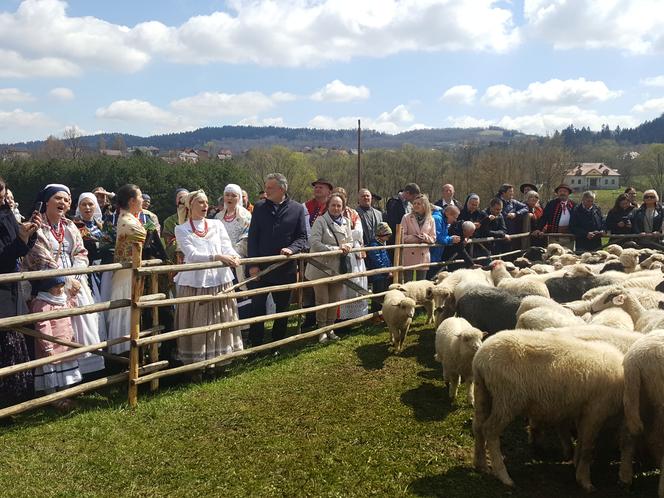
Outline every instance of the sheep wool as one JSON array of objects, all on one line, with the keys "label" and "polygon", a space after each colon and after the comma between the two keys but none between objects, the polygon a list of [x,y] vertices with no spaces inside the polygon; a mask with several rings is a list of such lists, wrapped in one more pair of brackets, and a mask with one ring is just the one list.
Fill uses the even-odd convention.
[{"label": "sheep wool", "polygon": [[383,318],[391,334],[392,343],[395,347],[397,354],[402,351],[404,341],[413,319],[415,311],[416,305],[414,300],[405,296],[401,291],[394,289],[387,292],[384,298],[382,309]]}]

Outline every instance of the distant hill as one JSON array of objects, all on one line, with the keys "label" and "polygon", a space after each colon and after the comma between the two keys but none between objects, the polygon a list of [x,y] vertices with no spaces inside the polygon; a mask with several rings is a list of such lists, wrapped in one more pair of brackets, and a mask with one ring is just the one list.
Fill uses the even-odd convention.
[{"label": "distant hill", "polygon": [[[357,137],[356,130],[329,130],[302,128],[235,126],[201,128],[194,131],[144,137],[119,133],[109,133],[80,137],[86,147],[96,149],[101,138],[106,142],[106,146],[110,148],[119,134],[127,146],[156,146],[162,151],[189,148],[201,148],[207,145],[231,149],[235,154],[248,149],[281,145],[294,149],[301,149],[305,147],[317,147],[351,149],[357,148]],[[454,128],[414,130],[394,135],[368,130],[362,130],[362,148],[399,148],[405,143],[424,148],[438,148],[467,143],[483,144],[525,139],[530,136],[517,132],[495,127],[488,128]],[[4,145],[13,147],[34,150],[42,146],[43,140]]]}]

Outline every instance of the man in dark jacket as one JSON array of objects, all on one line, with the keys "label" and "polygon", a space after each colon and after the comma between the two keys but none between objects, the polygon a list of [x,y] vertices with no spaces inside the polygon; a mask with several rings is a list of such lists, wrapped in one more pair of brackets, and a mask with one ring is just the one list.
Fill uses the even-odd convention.
[{"label": "man in dark jacket", "polygon": [[362,225],[363,235],[363,242],[365,246],[368,246],[373,239],[375,231],[378,226],[383,220],[382,213],[378,210],[372,207],[372,194],[367,188],[361,188],[358,193],[358,204],[357,211]]},{"label": "man in dark jacket", "polygon": [[576,246],[576,252],[587,251],[595,251],[601,249],[601,238],[604,233],[603,218],[600,208],[594,203],[595,199],[595,195],[592,191],[587,191],[582,194],[581,203],[572,210],[569,227],[571,233],[575,234]]},{"label": "man in dark jacket", "polygon": [[502,213],[503,207],[502,199],[495,198],[490,201],[489,206],[485,212],[487,216],[485,217],[480,229],[479,237],[491,237],[503,240],[491,243],[491,254],[497,254],[509,251],[509,243],[510,239],[504,217]]},{"label": "man in dark jacket", "polygon": [[443,185],[441,189],[441,199],[437,200],[434,204],[440,208],[445,209],[447,205],[451,205],[455,206],[460,209],[463,207],[459,201],[455,197],[455,189],[453,185],[448,183]]},{"label": "man in dark jacket", "polygon": [[[537,229],[533,233],[537,238],[542,232],[549,233],[569,233],[569,223],[571,216],[571,212],[575,204],[569,198],[572,192],[572,188],[565,184],[560,184],[554,191],[558,197],[548,202],[545,206],[543,216],[539,219]],[[569,237],[552,238],[550,237],[547,242],[556,242],[573,250],[573,240]]]},{"label": "man in dark jacket", "polygon": [[[266,199],[257,203],[254,207],[248,235],[248,258],[278,255],[291,255],[303,251],[307,246],[305,211],[301,205],[287,196],[288,184],[287,179],[278,172],[267,175],[265,182]],[[297,263],[293,260],[261,277],[256,281],[249,284],[249,288],[258,288],[295,282],[297,277]],[[267,294],[252,295],[252,316],[261,316],[265,314]],[[287,311],[290,299],[290,291],[272,292],[277,312]],[[262,344],[264,339],[264,322],[250,326],[250,340],[253,347]],[[272,340],[279,340],[285,337],[287,326],[287,318],[275,320],[272,330]],[[268,267],[270,263],[248,266],[248,276],[254,276],[261,270]]]},{"label": "man in dark jacket", "polygon": [[386,221],[393,232],[388,244],[393,244],[396,236],[396,226],[401,223],[403,216],[411,212],[412,208],[411,201],[421,193],[420,189],[418,185],[414,183],[409,183],[404,187],[403,191],[399,192],[395,197],[389,199],[386,206]]}]

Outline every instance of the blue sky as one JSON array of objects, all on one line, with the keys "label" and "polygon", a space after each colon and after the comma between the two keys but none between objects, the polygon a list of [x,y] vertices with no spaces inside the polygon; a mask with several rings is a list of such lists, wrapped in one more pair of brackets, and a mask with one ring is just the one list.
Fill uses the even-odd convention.
[{"label": "blue sky", "polygon": [[348,128],[361,118],[364,127],[392,133],[420,127],[478,126],[496,125],[544,135],[571,124],[598,129],[604,122],[613,127],[633,126],[664,113],[664,3],[660,0],[528,0],[516,1],[466,0],[334,0],[122,1],[0,0],[0,143],[44,138],[74,126],[83,133],[119,131],[145,135],[229,124],[281,125],[295,127]]}]

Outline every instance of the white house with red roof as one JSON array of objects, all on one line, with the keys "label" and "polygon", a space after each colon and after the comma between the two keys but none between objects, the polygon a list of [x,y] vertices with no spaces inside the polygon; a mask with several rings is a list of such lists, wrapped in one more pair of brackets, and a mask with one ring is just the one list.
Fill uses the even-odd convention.
[{"label": "white house with red roof", "polygon": [[564,183],[568,184],[573,190],[577,192],[589,190],[610,190],[619,188],[621,175],[617,170],[609,167],[604,163],[577,163],[575,167],[567,171],[565,175]]}]

